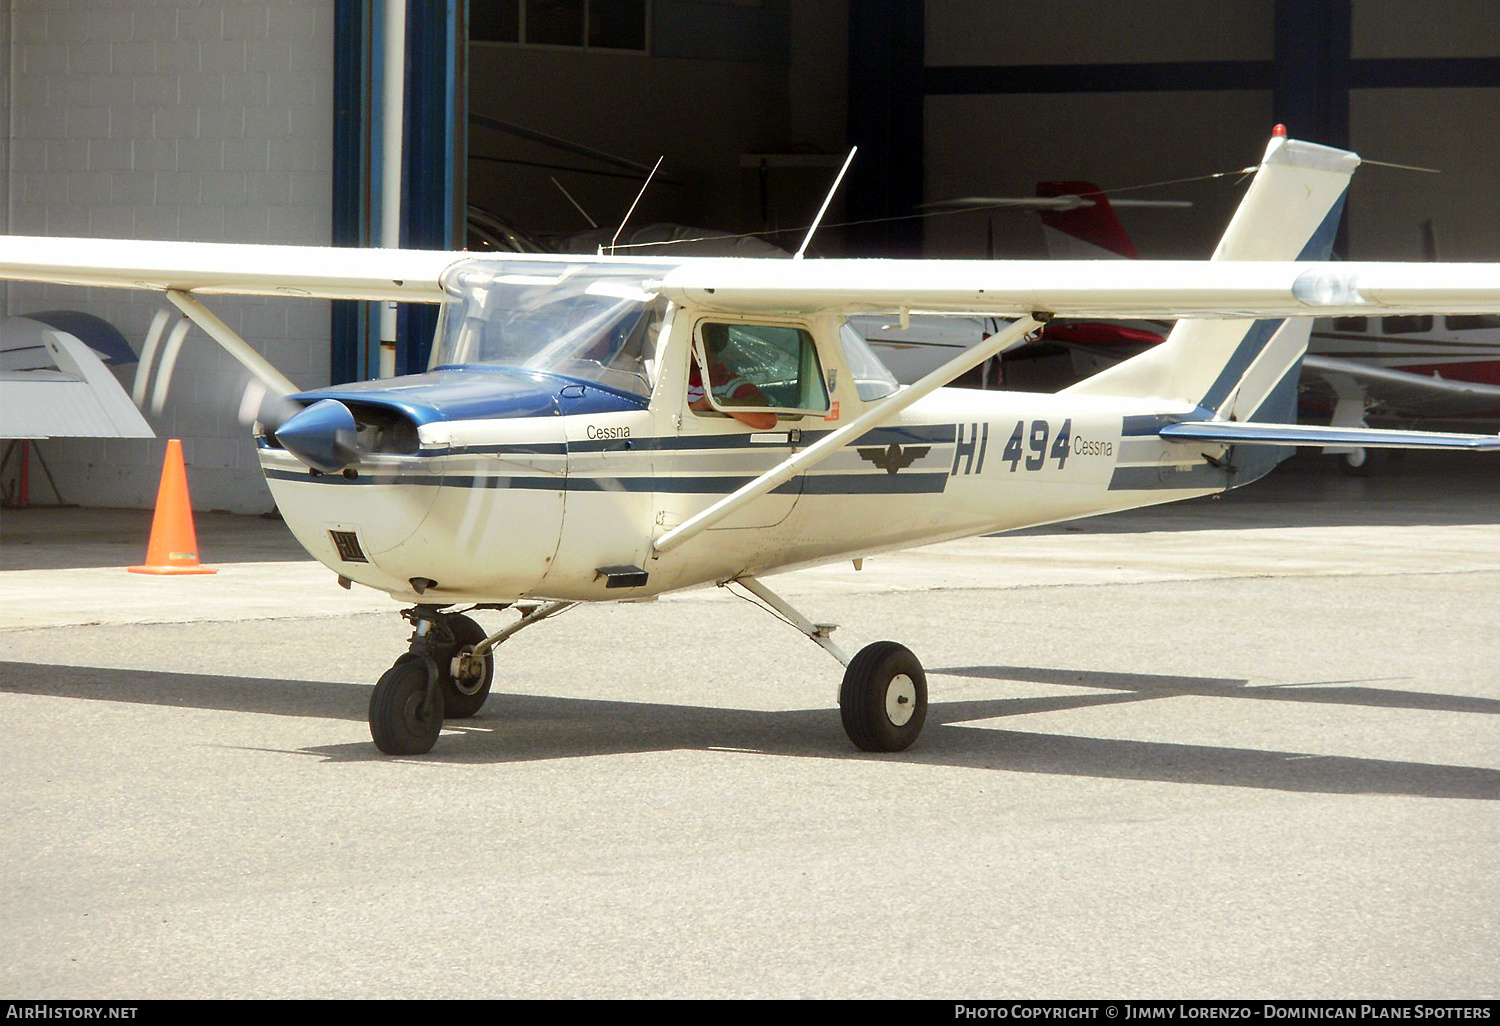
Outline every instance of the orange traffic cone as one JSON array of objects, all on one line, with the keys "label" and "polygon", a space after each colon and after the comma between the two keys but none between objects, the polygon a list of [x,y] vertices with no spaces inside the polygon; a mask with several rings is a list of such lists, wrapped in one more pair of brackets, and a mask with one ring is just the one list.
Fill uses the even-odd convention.
[{"label": "orange traffic cone", "polygon": [[198,555],[181,443],[179,439],[171,439],[168,443],[156,504],[146,564],[128,567],[129,572],[160,575],[177,574],[213,574],[217,569],[199,566]]}]

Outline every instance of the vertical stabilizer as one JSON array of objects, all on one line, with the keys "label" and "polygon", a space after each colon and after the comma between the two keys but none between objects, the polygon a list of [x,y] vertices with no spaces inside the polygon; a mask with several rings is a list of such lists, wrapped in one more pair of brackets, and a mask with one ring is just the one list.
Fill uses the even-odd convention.
[{"label": "vertical stabilizer", "polygon": [[[1179,320],[1164,343],[1065,390],[1071,394],[1143,396],[1192,403],[1210,412],[1218,420],[1294,421],[1296,384],[1311,327],[1312,318],[1260,320]],[[1285,138],[1280,129],[1270,142],[1248,190],[1212,256],[1212,260],[1326,260],[1330,254],[1350,177],[1360,161],[1354,153]]]}]

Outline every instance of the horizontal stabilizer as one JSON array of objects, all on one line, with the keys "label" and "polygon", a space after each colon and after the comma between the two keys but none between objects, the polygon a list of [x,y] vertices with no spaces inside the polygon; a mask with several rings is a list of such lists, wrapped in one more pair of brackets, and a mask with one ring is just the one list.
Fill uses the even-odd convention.
[{"label": "horizontal stabilizer", "polygon": [[1159,436],[1169,441],[1181,441],[1288,446],[1342,446],[1381,448],[1491,450],[1500,451],[1500,435],[1481,435],[1471,434],[1247,422],[1196,421],[1172,424],[1158,430]]}]

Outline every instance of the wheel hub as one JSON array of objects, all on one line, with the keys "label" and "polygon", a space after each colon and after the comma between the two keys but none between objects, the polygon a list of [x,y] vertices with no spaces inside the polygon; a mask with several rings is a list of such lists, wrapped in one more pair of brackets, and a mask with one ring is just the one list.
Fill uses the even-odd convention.
[{"label": "wheel hub", "polygon": [[418,690],[411,693],[406,699],[403,709],[405,721],[412,730],[416,732],[431,720],[431,711],[428,707],[425,690]]},{"label": "wheel hub", "polygon": [[904,726],[913,716],[916,706],[916,686],[907,674],[897,674],[887,686],[885,701],[885,709],[888,720],[896,727]]},{"label": "wheel hub", "polygon": [[485,662],[487,656],[474,656],[472,646],[462,646],[450,662],[450,672],[455,689],[465,695],[474,695],[483,688]]}]

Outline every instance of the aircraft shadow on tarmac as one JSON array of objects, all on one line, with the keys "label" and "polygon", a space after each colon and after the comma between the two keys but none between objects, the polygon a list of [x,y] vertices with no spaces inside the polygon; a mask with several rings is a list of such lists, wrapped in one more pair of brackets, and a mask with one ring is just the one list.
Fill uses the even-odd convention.
[{"label": "aircraft shadow on tarmac", "polygon": [[[501,763],[673,750],[724,750],[774,756],[870,759],[1004,771],[1344,794],[1374,794],[1500,800],[1500,770],[1484,768],[1199,745],[1094,738],[963,725],[968,721],[1132,702],[1177,695],[1205,695],[1286,701],[1327,701],[1394,708],[1500,714],[1500,700],[1366,688],[1315,686],[1248,687],[1245,681],[1016,667],[933,669],[937,673],[1110,689],[1114,694],[1003,698],[932,703],[923,736],[912,750],[894,755],[871,755],[849,748],[834,708],[764,711],[495,693],[477,718],[450,722],[436,749],[419,760],[432,763]],[[364,721],[369,687],[349,683],[246,678],[0,661],[0,692],[202,709]],[[388,760],[367,741],[282,751],[342,762]]]}]

